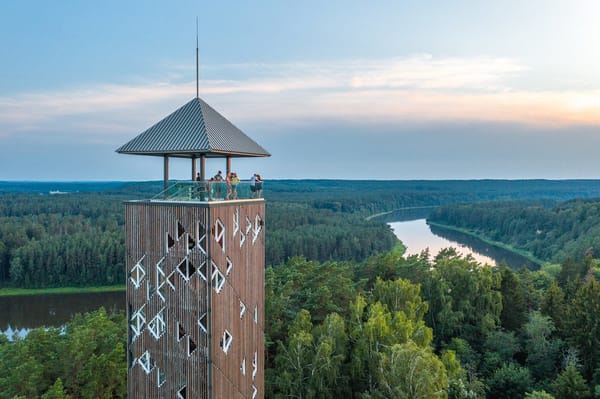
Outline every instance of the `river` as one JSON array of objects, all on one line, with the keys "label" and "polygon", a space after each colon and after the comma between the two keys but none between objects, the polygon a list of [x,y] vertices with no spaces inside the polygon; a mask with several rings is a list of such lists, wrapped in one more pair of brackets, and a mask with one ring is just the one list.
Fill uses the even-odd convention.
[{"label": "river", "polygon": [[400,239],[407,248],[406,255],[418,254],[429,248],[429,252],[432,258],[443,248],[454,247],[462,256],[470,255],[478,262],[495,266],[503,262],[512,268],[517,269],[524,266],[533,270],[539,268],[538,265],[519,255],[501,248],[490,245],[472,236],[455,231],[427,225],[425,218],[419,219],[388,223],[396,236]]},{"label": "river", "polygon": [[104,306],[108,311],[125,309],[125,291],[120,292],[114,292],[79,294],[57,294],[12,296],[0,297],[0,333],[12,339],[25,336],[30,329],[45,326],[60,327],[70,320],[73,314],[92,311]]}]

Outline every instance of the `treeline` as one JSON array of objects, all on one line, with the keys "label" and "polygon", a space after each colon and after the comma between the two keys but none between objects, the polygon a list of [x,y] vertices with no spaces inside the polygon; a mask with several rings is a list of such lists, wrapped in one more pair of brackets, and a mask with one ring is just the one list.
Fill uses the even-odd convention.
[{"label": "treeline", "polygon": [[315,208],[329,209],[338,212],[350,212],[368,215],[410,207],[425,206],[439,206],[453,203],[513,199],[543,199],[566,200],[576,198],[587,198],[600,197],[600,180],[437,180],[414,180],[408,181],[376,180],[276,180],[267,182],[265,188],[269,198],[279,201],[305,203]]},{"label": "treeline", "polygon": [[[592,399],[600,389],[600,285],[589,271],[593,264],[591,259],[578,263],[565,264],[556,277],[545,270],[516,272],[504,267],[491,268],[460,257],[452,250],[447,250],[430,260],[427,254],[403,258],[400,251],[373,256],[362,262],[312,261],[297,257],[289,260],[284,267],[269,267],[266,273],[265,398],[414,398],[469,399]],[[108,315],[101,310],[74,319],[64,330],[52,328],[36,328],[25,338],[10,342],[0,336],[0,398],[74,399],[79,398],[124,398],[126,394],[126,322],[122,315]]]},{"label": "treeline", "polygon": [[429,221],[466,229],[484,237],[528,251],[539,259],[557,263],[563,262],[567,259],[581,260],[588,256],[600,259],[600,199],[579,199],[562,202],[548,201],[502,201],[442,206],[429,215]]}]

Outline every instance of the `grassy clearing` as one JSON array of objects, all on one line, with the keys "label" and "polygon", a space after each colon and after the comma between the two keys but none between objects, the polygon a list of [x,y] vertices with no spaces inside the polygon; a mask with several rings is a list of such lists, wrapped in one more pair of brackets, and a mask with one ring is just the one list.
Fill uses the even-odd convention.
[{"label": "grassy clearing", "polygon": [[86,287],[67,287],[51,288],[33,289],[11,288],[0,288],[0,296],[16,296],[31,295],[54,294],[68,294],[91,293],[112,292],[125,291],[125,285],[118,285],[114,286]]}]

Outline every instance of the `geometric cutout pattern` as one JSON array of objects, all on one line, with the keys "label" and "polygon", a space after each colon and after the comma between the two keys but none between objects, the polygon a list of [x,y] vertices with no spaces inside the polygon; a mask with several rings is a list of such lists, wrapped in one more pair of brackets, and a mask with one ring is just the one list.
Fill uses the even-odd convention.
[{"label": "geometric cutout pattern", "polygon": [[210,261],[212,262],[213,270],[212,279],[213,287],[217,293],[220,293],[221,289],[222,289],[225,282],[225,278],[218,268],[214,262]]},{"label": "geometric cutout pattern", "polygon": [[172,248],[174,246],[175,242],[175,241],[169,233],[167,233],[167,251],[168,253],[168,249]]},{"label": "geometric cutout pattern", "polygon": [[175,285],[175,281],[176,275],[175,277],[176,271],[173,271],[167,278],[167,283],[174,292],[176,288]]},{"label": "geometric cutout pattern", "polygon": [[164,318],[163,307],[158,313],[148,324],[148,328],[155,339],[160,338],[164,333],[166,329],[166,324]]},{"label": "geometric cutout pattern", "polygon": [[178,240],[182,237],[185,232],[185,230],[181,223],[178,220],[177,225],[177,238]]},{"label": "geometric cutout pattern", "polygon": [[148,374],[151,372],[152,368],[152,361],[150,357],[150,355],[148,351],[146,351],[138,360],[139,363],[143,370]]},{"label": "geometric cutout pattern", "polygon": [[257,353],[255,350],[254,355],[254,357],[252,363],[253,372],[252,373],[252,379],[254,380],[256,376],[258,368],[257,366],[258,364],[258,360]]},{"label": "geometric cutout pattern", "polygon": [[245,234],[248,235],[252,229],[252,222],[248,216],[246,216],[246,227]]},{"label": "geometric cutout pattern", "polygon": [[244,357],[241,364],[240,371],[241,369],[241,373],[244,377],[246,373],[246,364],[245,366],[246,361],[245,357]]},{"label": "geometric cutout pattern", "polygon": [[177,323],[177,327],[178,341],[180,341],[186,334],[185,330],[183,326],[183,325],[178,322]]},{"label": "geometric cutout pattern", "polygon": [[230,274],[233,267],[233,264],[230,258],[228,257],[226,257],[226,261],[227,265],[226,270],[226,275],[228,276]]},{"label": "geometric cutout pattern", "polygon": [[239,208],[236,208],[234,212],[233,219],[233,231],[232,238],[235,238],[236,235],[239,230]]},{"label": "geometric cutout pattern", "polygon": [[160,368],[157,368],[157,386],[160,387],[166,382],[166,377],[165,373],[160,370]]},{"label": "geometric cutout pattern", "polygon": [[130,324],[131,328],[134,333],[135,337],[139,336],[141,333],[145,325],[146,321],[144,310],[145,306],[144,304],[140,309],[133,313],[132,318],[131,316]]},{"label": "geometric cutout pattern", "polygon": [[263,220],[262,219],[258,213],[255,218],[255,220],[253,232],[253,236],[252,243],[254,244],[256,241],[261,231],[264,224]]},{"label": "geometric cutout pattern", "polygon": [[205,281],[207,281],[207,262],[204,260],[198,269],[198,272],[201,278]]},{"label": "geometric cutout pattern", "polygon": [[188,336],[188,356],[189,356],[196,350],[197,346],[195,342],[194,342],[190,336]]},{"label": "geometric cutout pattern", "polygon": [[150,279],[149,277],[146,281],[146,294],[147,300],[150,300],[151,296],[153,295],[155,291],[154,288],[151,283]]},{"label": "geometric cutout pattern", "polygon": [[240,319],[242,319],[246,311],[246,307],[244,303],[240,300]]},{"label": "geometric cutout pattern", "polygon": [[219,218],[215,221],[215,225],[214,232],[215,240],[219,245],[224,253],[225,249],[225,227]]},{"label": "geometric cutout pattern", "polygon": [[186,256],[178,266],[177,269],[182,276],[186,281],[189,281],[192,275],[195,273],[196,269]]},{"label": "geometric cutout pattern", "polygon": [[165,291],[166,277],[162,267],[164,262],[164,258],[163,258],[157,263],[156,268],[156,276],[157,292],[159,296],[163,302],[166,300],[165,295]]},{"label": "geometric cutout pattern", "polygon": [[198,238],[197,245],[201,252],[205,255],[207,255],[206,236],[206,229],[203,223],[199,222],[198,225]]},{"label": "geometric cutout pattern", "polygon": [[224,330],[223,336],[221,340],[220,345],[223,351],[223,352],[227,353],[231,345],[233,340],[233,336],[230,334],[228,330]]},{"label": "geometric cutout pattern", "polygon": [[201,329],[204,333],[206,333],[208,332],[207,327],[207,313],[205,313],[199,318],[198,323],[198,324]]},{"label": "geometric cutout pattern", "polygon": [[130,273],[130,279],[136,289],[140,287],[141,283],[141,282],[146,274],[142,262],[145,256],[145,254],[134,266],[131,270]]}]

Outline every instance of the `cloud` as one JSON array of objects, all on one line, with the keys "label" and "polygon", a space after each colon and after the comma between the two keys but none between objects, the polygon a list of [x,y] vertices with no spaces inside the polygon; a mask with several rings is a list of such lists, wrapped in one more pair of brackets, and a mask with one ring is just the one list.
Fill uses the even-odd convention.
[{"label": "cloud", "polygon": [[[496,121],[540,125],[600,124],[600,90],[558,91],[524,89],[513,86],[514,78],[536,72],[514,60],[494,57],[448,58],[417,55],[412,57],[328,62],[265,64],[239,64],[204,67],[208,76],[229,74],[238,77],[234,80],[206,79],[201,82],[201,96],[236,123],[261,125],[273,123],[296,125],[308,120],[340,120],[344,122],[363,123],[373,121],[396,123],[408,121]],[[164,81],[128,85],[98,84],[49,92],[18,93],[0,97],[0,138],[21,134],[39,134],[43,132],[76,132],[81,140],[106,142],[107,138],[97,138],[99,130],[107,136],[113,135],[131,137],[182,105],[196,93],[194,82]]]}]

